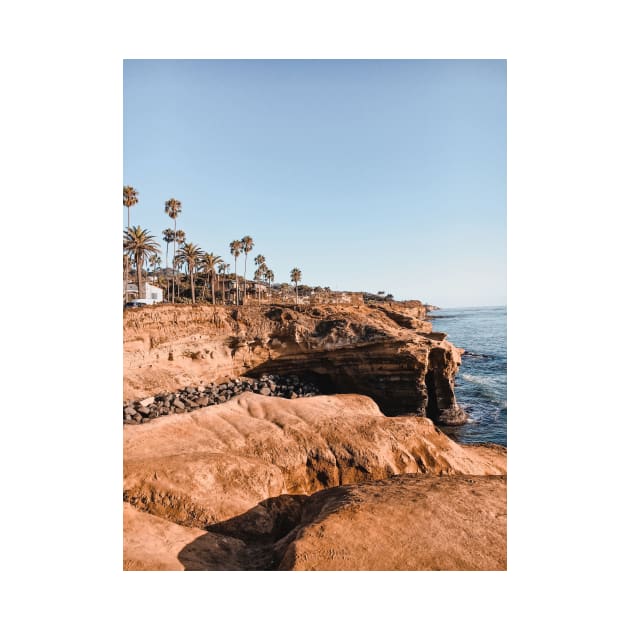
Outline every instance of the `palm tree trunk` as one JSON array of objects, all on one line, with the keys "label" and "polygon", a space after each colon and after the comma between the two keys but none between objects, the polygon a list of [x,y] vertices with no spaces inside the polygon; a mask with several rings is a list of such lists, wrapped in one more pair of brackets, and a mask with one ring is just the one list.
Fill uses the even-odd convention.
[{"label": "palm tree trunk", "polygon": [[[125,303],[129,302],[128,301],[128,286],[129,264],[129,255],[126,259],[125,268]],[[130,224],[130,206],[127,206],[128,212],[128,216],[127,229],[129,232]]]},{"label": "palm tree trunk", "polygon": [[138,293],[138,299],[142,298],[141,286],[142,272],[142,268],[143,262],[142,258],[140,258],[136,260],[137,273]]},{"label": "palm tree trunk", "polygon": [[[168,301],[170,296],[170,285],[168,280],[168,276],[166,276],[166,301]],[[168,265],[168,255],[169,243],[167,240],[166,245],[166,256],[165,254],[166,268]]]},{"label": "palm tree trunk", "polygon": [[235,276],[236,296],[236,304],[238,307],[239,301],[239,290],[237,272],[237,257],[235,255]]},{"label": "palm tree trunk", "polygon": [[192,297],[192,303],[195,304],[195,294],[194,277],[194,273],[191,267],[190,272],[191,289]]},{"label": "palm tree trunk", "polygon": [[128,301],[128,284],[129,262],[129,258],[128,254],[125,258],[125,303],[129,302]]},{"label": "palm tree trunk", "polygon": [[[175,235],[174,237],[174,249],[172,266],[173,282],[172,302],[174,305],[175,289],[175,262],[176,244]],[[174,232],[176,235],[176,217],[174,220]]]},{"label": "palm tree trunk", "polygon": [[244,286],[243,301],[243,305],[247,304],[246,303],[247,297],[247,286],[246,273],[247,253],[245,253],[244,270]]},{"label": "palm tree trunk", "polygon": [[211,277],[211,281],[210,279],[211,284],[212,302],[214,306],[215,304],[215,297],[214,278],[214,273],[212,273],[210,277]]}]

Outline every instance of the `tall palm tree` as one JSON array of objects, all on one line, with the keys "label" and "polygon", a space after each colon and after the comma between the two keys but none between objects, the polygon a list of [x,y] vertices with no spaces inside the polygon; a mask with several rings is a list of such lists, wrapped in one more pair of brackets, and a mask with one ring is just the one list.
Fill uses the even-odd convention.
[{"label": "tall palm tree", "polygon": [[[165,202],[165,212],[170,218],[174,220],[174,235],[177,231],[176,224],[177,215],[178,217],[181,212],[181,202],[173,198],[171,198]],[[174,304],[175,290],[175,277],[174,273],[175,269],[175,248],[174,246],[173,259],[173,284],[172,301]]]},{"label": "tall palm tree", "polygon": [[225,300],[225,282],[227,279],[228,275],[230,272],[230,267],[231,267],[230,263],[223,263],[222,268],[223,266],[223,304],[228,304]]},{"label": "tall palm tree", "polygon": [[133,187],[129,186],[123,186],[123,204],[127,207],[128,217],[127,226],[128,230],[130,226],[130,207],[138,203],[138,193]]},{"label": "tall palm tree", "polygon": [[[174,230],[168,228],[162,231],[163,239],[166,243],[166,252],[165,257],[166,265],[168,265],[168,254],[169,244],[173,242],[175,238],[175,234]],[[167,278],[167,301],[169,298],[169,284]]]},{"label": "tall palm tree", "polygon": [[295,286],[296,296],[296,306],[298,303],[298,297],[299,299],[298,290],[298,283],[302,278],[302,271],[297,268],[293,268],[290,273],[290,277],[292,282],[294,282]]},{"label": "tall palm tree", "polygon": [[244,283],[245,287],[243,297],[243,304],[247,303],[246,302],[247,294],[247,284],[246,273],[247,259],[248,253],[252,250],[254,246],[254,242],[251,236],[246,235],[241,240],[242,246],[242,250],[244,254],[245,258],[244,271]]},{"label": "tall palm tree", "polygon": [[[256,273],[258,276],[257,280],[260,282],[264,275],[264,271],[267,269],[265,256],[259,253],[254,260],[255,264],[257,265],[257,269]],[[260,291],[259,293],[259,304],[260,302]]]},{"label": "tall palm tree", "polygon": [[[186,242],[186,233],[182,230],[175,230],[175,239],[176,254],[181,245]],[[176,277],[177,287],[177,297],[180,298],[180,278],[179,273]],[[183,261],[180,257],[180,261],[178,265],[178,270],[180,269],[183,263]]]},{"label": "tall palm tree", "polygon": [[231,254],[234,256],[235,264],[235,270],[236,292],[236,303],[238,307],[239,301],[239,291],[237,271],[237,260],[242,250],[242,240],[234,240],[229,244]]},{"label": "tall palm tree", "polygon": [[156,269],[161,265],[161,258],[157,253],[151,255],[148,260],[148,263],[152,266],[154,275],[156,273]]},{"label": "tall palm tree", "polygon": [[262,264],[266,263],[266,259],[264,255],[261,254],[257,255],[253,262],[258,266],[262,265]]},{"label": "tall palm tree", "polygon": [[222,299],[223,303],[225,303],[224,296],[224,280],[225,266],[225,262],[222,262],[218,264],[217,268],[219,273],[221,277],[222,289]]},{"label": "tall palm tree", "polygon": [[[127,224],[127,229],[130,229],[130,207],[138,203],[138,193],[132,186],[123,186],[123,205],[127,207],[127,213],[128,217]],[[128,283],[129,261],[127,259],[127,265],[125,268],[125,302],[128,302]]]},{"label": "tall palm tree", "polygon": [[190,280],[191,287],[192,303],[195,304],[195,281],[194,274],[201,261],[203,252],[199,246],[191,243],[184,243],[177,253],[177,259],[186,264]]},{"label": "tall palm tree", "polygon": [[[215,266],[223,264],[223,260],[221,257],[210,252],[211,253],[204,253],[201,260],[202,268],[204,273],[207,273],[207,280],[211,287],[212,299],[213,306],[215,303],[215,293],[214,282],[216,270],[215,271]],[[205,285],[204,287],[204,296],[205,294]]]},{"label": "tall palm tree", "polygon": [[[154,278],[158,286],[162,287],[162,279],[160,275],[160,277],[156,276],[157,270],[159,268],[161,268],[162,262],[161,256],[157,254],[153,254],[149,259],[149,263],[151,264]],[[160,252],[161,254],[161,249]]]},{"label": "tall palm tree", "polygon": [[147,231],[139,226],[134,226],[127,229],[124,234],[124,251],[133,256],[136,268],[138,289],[138,297],[142,299],[142,268],[147,255],[159,253],[160,247],[154,236]]},{"label": "tall palm tree", "polygon": [[261,302],[261,293],[260,284],[262,281],[264,276],[264,272],[266,269],[266,265],[263,263],[262,265],[258,266],[254,274],[254,278],[257,296],[259,305]]},{"label": "tall palm tree", "polygon": [[274,280],[275,279],[273,271],[271,269],[267,269],[264,273],[264,278],[268,281],[269,287],[269,300],[271,303],[271,297],[272,293],[271,284]]}]

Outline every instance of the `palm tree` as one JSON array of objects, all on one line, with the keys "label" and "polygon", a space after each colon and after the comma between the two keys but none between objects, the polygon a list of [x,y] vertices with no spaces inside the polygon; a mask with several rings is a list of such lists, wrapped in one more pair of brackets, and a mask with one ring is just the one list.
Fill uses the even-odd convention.
[{"label": "palm tree", "polygon": [[296,296],[296,306],[298,303],[298,283],[302,278],[302,271],[297,268],[293,268],[290,273],[290,277],[292,282],[294,282],[295,286]]},{"label": "palm tree", "polygon": [[[175,233],[172,229],[168,228],[168,229],[163,230],[162,235],[163,233],[163,239],[166,243],[166,256],[165,254],[166,265],[168,265],[168,251],[170,243],[174,242],[175,237]],[[169,297],[169,284],[167,278],[167,301]]]},{"label": "palm tree", "polygon": [[[202,256],[201,262],[203,266],[203,272],[208,274],[207,278],[208,282],[211,286],[212,300],[213,305],[215,305],[215,295],[214,280],[216,271],[215,266],[219,265],[219,269],[223,262],[222,258],[210,252],[211,253],[204,253]],[[204,286],[204,296],[205,294],[205,284]]]},{"label": "palm tree", "polygon": [[230,243],[230,253],[234,256],[235,264],[235,270],[236,292],[236,303],[238,307],[239,301],[239,291],[237,271],[237,259],[241,252],[242,248],[242,241],[238,240],[235,240]]},{"label": "palm tree", "polygon": [[123,204],[127,207],[128,217],[127,226],[128,230],[130,226],[130,207],[138,203],[138,193],[133,187],[129,186],[124,186],[123,191]]},{"label": "palm tree", "polygon": [[263,272],[259,266],[254,273],[253,278],[255,284],[256,296],[258,298],[258,302],[260,305],[260,293],[259,284],[262,278]]},{"label": "palm tree", "polygon": [[247,294],[247,284],[246,273],[247,259],[248,253],[252,250],[254,246],[254,242],[251,236],[246,235],[241,240],[242,246],[242,250],[245,256],[244,275],[244,283],[245,287],[243,297],[243,304],[247,303],[246,302]]},{"label": "palm tree", "polygon": [[155,276],[156,270],[162,263],[160,256],[157,254],[153,254],[148,258],[148,263],[152,266],[153,270],[153,273]]},{"label": "palm tree", "polygon": [[[176,254],[179,248],[177,246],[181,245],[185,242],[186,238],[186,233],[182,230],[176,230],[174,239],[176,248]],[[180,278],[178,273],[176,278],[177,286],[177,297],[180,298]],[[182,264],[181,258],[178,266],[178,270],[181,268]]]},{"label": "palm tree", "polygon": [[[260,282],[264,275],[265,270],[267,269],[265,256],[259,253],[254,260],[254,261],[257,266],[257,270],[255,276],[255,280],[258,275],[257,281]],[[260,302],[260,291],[259,293],[259,304]]]},{"label": "palm tree", "polygon": [[[138,203],[138,193],[132,186],[123,186],[123,205],[127,207],[128,220],[127,221],[127,229],[130,229],[130,207]],[[127,265],[125,268],[125,302],[128,302],[128,280],[129,262],[127,259]]]},{"label": "palm tree", "polygon": [[190,278],[192,301],[193,305],[195,302],[195,281],[194,276],[196,269],[200,264],[203,253],[200,247],[191,243],[184,243],[177,253],[176,258],[180,261],[186,263],[188,273]]},{"label": "palm tree", "polygon": [[228,263],[222,262],[218,267],[220,273],[222,273],[222,301],[224,305],[226,304],[225,293],[225,286],[226,276],[229,271],[231,265]]},{"label": "palm tree", "polygon": [[145,257],[149,254],[156,254],[160,252],[160,247],[154,236],[147,231],[139,226],[134,226],[127,229],[124,234],[124,251],[133,256],[136,267],[138,290],[138,297],[142,298],[142,268],[144,264]]},{"label": "palm tree", "polygon": [[[181,213],[181,202],[173,198],[171,198],[165,202],[165,211],[170,218],[174,220],[174,235],[177,231],[176,224],[176,220],[177,216]],[[172,301],[174,304],[175,290],[175,278],[174,274],[175,268],[175,248],[174,246],[173,259],[173,286]]]},{"label": "palm tree", "polygon": [[269,300],[271,303],[271,284],[275,278],[274,275],[273,271],[271,269],[267,269],[264,273],[264,278],[268,281],[269,287]]},{"label": "palm tree", "polygon": [[[221,277],[220,281],[222,282],[222,288],[223,286],[223,275],[225,271],[225,264],[226,263],[222,262],[218,264],[217,269]],[[223,296],[223,291],[222,293],[222,298]]]}]

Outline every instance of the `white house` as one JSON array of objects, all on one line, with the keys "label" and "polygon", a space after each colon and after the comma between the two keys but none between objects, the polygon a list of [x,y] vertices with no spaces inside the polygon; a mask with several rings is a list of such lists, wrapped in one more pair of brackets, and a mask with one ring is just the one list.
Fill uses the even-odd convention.
[{"label": "white house", "polygon": [[145,282],[143,285],[143,294],[145,297],[140,300],[138,293],[137,284],[133,283],[129,283],[127,286],[129,301],[138,300],[148,304],[154,304],[163,302],[163,289]]}]

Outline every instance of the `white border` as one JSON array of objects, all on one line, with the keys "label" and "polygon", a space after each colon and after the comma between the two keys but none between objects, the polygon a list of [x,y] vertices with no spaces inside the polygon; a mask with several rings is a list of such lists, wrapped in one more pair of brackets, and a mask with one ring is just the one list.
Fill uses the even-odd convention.
[{"label": "white border", "polygon": [[[390,2],[125,3],[102,5],[68,2],[13,5],[6,16],[3,157],[9,272],[4,286],[9,295],[34,294],[4,305],[9,384],[5,394],[6,573],[12,583],[7,610],[32,625],[173,627],[188,623],[275,626],[437,624],[441,627],[567,626],[570,622],[614,627],[622,612],[615,566],[622,567],[626,522],[620,511],[625,498],[616,469],[624,459],[626,428],[622,378],[628,349],[625,340],[626,234],[619,217],[627,215],[628,139],[627,35],[620,3],[500,2]],[[121,473],[119,408],[122,358],[117,281],[104,282],[97,296],[88,290],[118,264],[122,129],[122,58],[261,58],[508,58],[508,320],[510,421],[509,569],[506,573],[386,574],[123,574],[121,570],[120,501]],[[58,300],[59,277],[71,269],[71,300]]]}]

